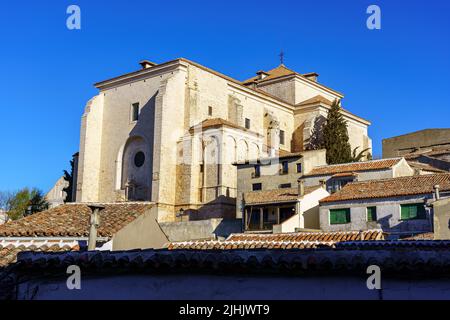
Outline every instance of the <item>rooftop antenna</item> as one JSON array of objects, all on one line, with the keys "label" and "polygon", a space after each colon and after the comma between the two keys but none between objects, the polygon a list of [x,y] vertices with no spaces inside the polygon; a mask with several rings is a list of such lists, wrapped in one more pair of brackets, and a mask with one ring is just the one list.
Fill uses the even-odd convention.
[{"label": "rooftop antenna", "polygon": [[284,65],[284,53],[281,49],[280,55],[279,53],[280,61],[280,65]]}]

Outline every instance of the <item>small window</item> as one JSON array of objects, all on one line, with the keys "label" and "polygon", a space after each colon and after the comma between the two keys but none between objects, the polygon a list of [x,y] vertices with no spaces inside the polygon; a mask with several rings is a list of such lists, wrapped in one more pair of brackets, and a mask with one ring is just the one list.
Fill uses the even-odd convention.
[{"label": "small window", "polygon": [[351,222],[350,215],[350,208],[345,208],[341,209],[330,209],[329,212],[330,223],[331,225],[338,224],[346,224]]},{"label": "small window", "polygon": [[208,116],[212,116],[213,112],[213,110],[212,106],[208,106]]},{"label": "small window", "polygon": [[426,219],[426,213],[425,208],[423,203],[419,203],[417,204],[402,204],[401,207],[401,220],[422,219]]},{"label": "small window", "polygon": [[302,171],[302,163],[298,163],[296,164],[297,172],[297,173],[301,173]]},{"label": "small window", "polygon": [[203,173],[204,171],[204,165],[202,164],[200,164],[200,173]]},{"label": "small window", "polygon": [[370,222],[377,221],[377,216],[376,207],[374,206],[372,207],[367,207],[367,221]]},{"label": "small window", "polygon": [[246,118],[245,119],[245,127],[246,129],[250,129],[250,119]]},{"label": "small window", "polygon": [[140,167],[144,164],[145,160],[145,154],[141,151],[140,151],[135,154],[134,161],[135,166],[139,168]]},{"label": "small window", "polygon": [[280,144],[283,145],[285,144],[285,132],[284,130],[280,130]]},{"label": "small window", "polygon": [[262,184],[260,183],[256,183],[252,185],[252,190],[254,191],[258,191],[262,190]]},{"label": "small window", "polygon": [[280,184],[279,187],[280,189],[287,188],[291,188],[292,184],[291,186],[291,183],[286,183],[284,184]]},{"label": "small window", "polygon": [[255,165],[254,168],[254,178],[256,178],[260,177],[261,173],[260,171],[260,167],[259,165]]},{"label": "small window", "polygon": [[139,103],[133,103],[132,106],[132,121],[137,121],[139,117]]},{"label": "small window", "polygon": [[281,165],[282,165],[281,170],[281,174],[288,174],[288,163],[287,161],[283,161]]}]

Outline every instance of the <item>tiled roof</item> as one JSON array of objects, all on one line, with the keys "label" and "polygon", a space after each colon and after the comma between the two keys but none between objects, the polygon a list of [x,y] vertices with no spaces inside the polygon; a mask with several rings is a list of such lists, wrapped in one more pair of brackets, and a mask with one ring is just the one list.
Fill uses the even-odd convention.
[{"label": "tiled roof", "polygon": [[[16,220],[0,226],[0,237],[87,237],[89,233],[89,226],[91,211],[87,204],[80,204],[66,204]],[[110,237],[152,207],[153,203],[137,203],[126,202],[118,203],[104,204],[105,209],[99,212],[100,220],[100,225],[98,229],[98,235],[101,237]]]},{"label": "tiled roof", "polygon": [[78,251],[79,249],[78,243],[71,240],[44,240],[22,241],[18,240],[16,241],[0,240],[0,268],[8,265],[16,261],[17,255],[20,252],[28,251],[47,252],[59,252],[74,251]]},{"label": "tiled roof", "polygon": [[427,156],[431,157],[436,156],[448,154],[450,154],[450,148],[433,148],[431,149],[419,150],[404,155],[405,159],[415,159],[421,156]]},{"label": "tiled roof", "polygon": [[168,250],[238,250],[261,249],[312,249],[324,247],[332,247],[334,243],[332,242],[306,241],[230,241],[220,241],[212,240],[210,241],[196,241],[174,242],[168,245]]},{"label": "tiled roof", "polygon": [[388,159],[375,160],[359,162],[330,165],[319,166],[312,169],[306,176],[325,175],[333,175],[339,173],[352,173],[360,171],[380,170],[384,169],[388,169],[400,162],[403,158],[394,158]]},{"label": "tiled roof", "polygon": [[450,265],[450,241],[356,241],[336,244],[336,248],[325,247],[316,249],[298,249],[208,250],[136,250],[111,252],[107,251],[69,252],[57,254],[49,253],[26,252],[19,255],[19,264],[14,265],[11,273],[18,276],[25,274],[29,277],[35,275],[42,278],[43,271],[53,277],[59,274],[67,278],[66,267],[74,264],[82,266],[85,274],[105,273],[105,271],[123,274],[178,272],[189,274],[194,270],[198,272],[218,272],[223,275],[230,274],[256,273],[303,274],[328,274],[333,271],[345,272],[353,275],[358,272],[365,274],[368,266],[377,265],[382,269],[384,274],[397,273],[403,275],[425,274],[429,275],[444,274],[449,275]]},{"label": "tiled roof", "polygon": [[[298,188],[282,188],[280,189],[248,192],[244,194],[244,197],[246,205],[264,204],[268,203],[291,202],[296,201],[300,198],[298,194]],[[311,193],[321,187],[319,186],[312,187],[305,187],[305,194]]]},{"label": "tiled roof", "polygon": [[427,232],[429,233],[425,233],[417,234],[415,235],[402,238],[401,240],[434,240],[434,233],[432,232]]},{"label": "tiled roof", "polygon": [[385,238],[385,234],[382,230],[374,229],[375,230],[357,231],[327,232],[299,232],[291,233],[269,234],[254,234],[248,233],[236,234],[232,234],[226,239],[229,241],[233,240],[234,241],[303,241],[338,242],[343,241],[366,240],[382,240]]},{"label": "tiled roof", "polygon": [[190,128],[190,132],[193,132],[198,129],[203,130],[212,128],[227,127],[233,128],[253,133],[259,135],[259,134],[248,129],[242,126],[240,126],[230,121],[220,118],[212,118],[204,120],[203,121],[196,125]]},{"label": "tiled roof", "polygon": [[331,176],[334,178],[341,177],[353,177],[358,175],[357,173],[353,172],[346,172],[342,173],[337,173]]},{"label": "tiled roof", "polygon": [[296,105],[297,106],[302,106],[317,103],[322,103],[327,105],[330,106],[334,103],[321,95],[318,95],[314,97],[301,102]]},{"label": "tiled roof", "polygon": [[[298,74],[294,71],[289,69],[283,65],[279,65],[279,66],[269,71],[268,71],[264,73],[268,76],[264,77],[263,81],[270,80],[285,76]],[[259,76],[256,76],[251,78],[244,81],[243,80],[243,84],[246,84],[259,80]]]},{"label": "tiled roof", "polygon": [[326,247],[335,247],[335,243],[347,241],[365,241],[382,240],[386,237],[382,230],[370,230],[366,231],[332,232],[304,232],[277,234],[232,234],[224,241],[210,241],[206,240],[198,241],[173,242],[168,245],[168,250],[177,250],[181,249],[188,250],[226,250],[249,249],[308,249]]},{"label": "tiled roof", "polygon": [[407,160],[408,164],[414,169],[417,169],[430,172],[439,173],[447,173],[447,171],[440,169],[434,167],[428,164]]},{"label": "tiled roof", "polygon": [[363,199],[379,198],[383,198],[412,195],[431,194],[435,185],[439,185],[441,191],[450,191],[450,174],[430,174],[428,175],[424,175],[403,177],[350,183],[345,186],[339,191],[319,201],[321,203],[340,201]]}]

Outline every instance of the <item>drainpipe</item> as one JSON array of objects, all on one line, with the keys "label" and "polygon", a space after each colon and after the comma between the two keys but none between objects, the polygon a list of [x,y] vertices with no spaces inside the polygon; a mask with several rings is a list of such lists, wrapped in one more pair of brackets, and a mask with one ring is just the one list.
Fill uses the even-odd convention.
[{"label": "drainpipe", "polygon": [[100,221],[99,212],[105,208],[104,206],[95,204],[92,204],[87,206],[91,209],[90,226],[88,244],[88,251],[95,250],[96,246],[97,238],[97,228],[99,227]]}]

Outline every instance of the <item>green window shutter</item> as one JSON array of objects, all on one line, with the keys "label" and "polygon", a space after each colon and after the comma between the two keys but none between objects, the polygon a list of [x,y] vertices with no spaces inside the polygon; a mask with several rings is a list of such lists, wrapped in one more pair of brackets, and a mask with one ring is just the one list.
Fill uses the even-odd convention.
[{"label": "green window shutter", "polygon": [[368,222],[377,221],[376,207],[367,207],[367,220]]},{"label": "green window shutter", "polygon": [[426,213],[423,203],[418,203],[420,204],[407,204],[401,205],[401,219],[403,220],[416,219],[425,219],[426,217]]},{"label": "green window shutter", "polygon": [[350,210],[349,208],[345,208],[343,209],[330,209],[329,213],[330,215],[330,224],[343,224],[350,223],[351,219],[350,218]]}]

